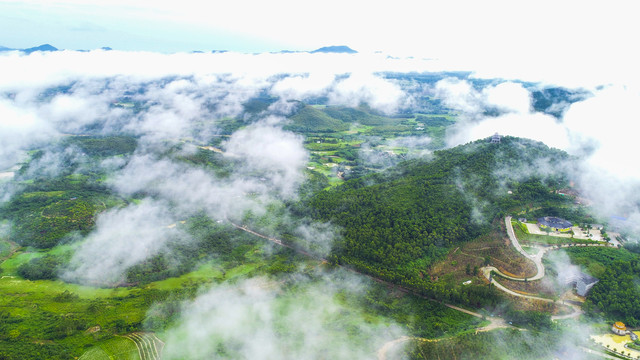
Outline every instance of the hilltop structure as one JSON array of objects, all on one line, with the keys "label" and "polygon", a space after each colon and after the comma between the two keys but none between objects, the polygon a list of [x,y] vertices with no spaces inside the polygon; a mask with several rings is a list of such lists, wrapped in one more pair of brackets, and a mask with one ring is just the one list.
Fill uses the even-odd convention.
[{"label": "hilltop structure", "polygon": [[490,143],[500,143],[501,141],[501,135],[500,135],[496,132],[491,138]]},{"label": "hilltop structure", "polygon": [[634,342],[638,340],[638,335],[636,334],[632,331],[627,329],[624,323],[620,322],[615,322],[612,327],[612,332],[613,332],[618,335],[622,336],[629,335],[632,341],[634,341]]},{"label": "hilltop structure", "polygon": [[548,228],[553,231],[566,232],[571,231],[572,223],[566,220],[556,217],[552,217],[548,216],[546,217],[542,217],[537,219],[538,225],[541,228]]},{"label": "hilltop structure", "polygon": [[625,324],[621,322],[615,322],[612,327],[612,332],[616,333],[615,334],[623,336],[626,335],[627,331]]}]

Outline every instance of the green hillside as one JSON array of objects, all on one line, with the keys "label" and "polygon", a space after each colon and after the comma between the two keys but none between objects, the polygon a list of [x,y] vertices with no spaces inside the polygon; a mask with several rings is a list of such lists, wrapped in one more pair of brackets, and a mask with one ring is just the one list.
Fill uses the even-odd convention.
[{"label": "green hillside", "polygon": [[345,122],[354,123],[358,123],[364,125],[376,126],[377,125],[386,125],[394,123],[394,121],[385,117],[371,113],[370,109],[362,107],[358,108],[354,108],[338,106],[324,108],[324,112],[328,115],[334,118],[339,119]]},{"label": "green hillside", "polygon": [[349,125],[338,119],[331,117],[321,110],[315,108],[310,106],[305,106],[296,113],[296,114],[290,117],[292,123],[286,126],[285,129],[297,132],[333,132],[344,131],[348,129]]},{"label": "green hillside", "polygon": [[[440,289],[424,277],[429,267],[455,246],[486,233],[492,220],[506,211],[523,204],[533,202],[544,203],[563,202],[562,198],[549,191],[562,183],[562,179],[541,179],[517,175],[527,164],[533,166],[538,159],[547,158],[559,165],[567,158],[566,154],[529,140],[514,138],[504,138],[502,144],[491,144],[484,140],[435,153],[433,159],[406,162],[386,172],[349,181],[342,185],[320,193],[309,201],[310,211],[314,218],[335,223],[343,227],[343,236],[333,248],[332,259],[338,263],[352,265],[360,270],[384,279],[411,286],[429,295],[442,297],[478,305],[486,299],[457,298],[458,294],[447,289]],[[508,194],[506,187],[512,190],[512,194]]]}]

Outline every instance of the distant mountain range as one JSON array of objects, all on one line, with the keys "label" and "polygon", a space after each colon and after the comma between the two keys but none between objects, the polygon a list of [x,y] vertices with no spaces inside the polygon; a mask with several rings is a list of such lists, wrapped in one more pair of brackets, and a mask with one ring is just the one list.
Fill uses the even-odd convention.
[{"label": "distant mountain range", "polygon": [[[347,46],[341,45],[339,46],[330,46],[322,47],[312,51],[301,51],[283,50],[277,53],[336,53],[341,53],[354,54],[359,52],[350,48]],[[49,44],[44,44],[40,46],[22,49],[8,48],[9,47],[0,46],[0,52],[9,51],[21,51],[28,54],[38,51],[58,51],[61,50]],[[227,52],[227,50],[212,50],[211,53],[223,53]],[[102,47],[101,49],[106,51],[113,50],[109,47]],[[202,51],[193,51],[193,53],[202,53]],[[90,50],[77,50],[85,52]]]},{"label": "distant mountain range", "polygon": [[358,53],[358,52],[352,49],[347,46],[341,45],[343,46],[332,46],[322,47],[313,51],[309,52],[312,53],[350,53],[348,54]]},{"label": "distant mountain range", "polygon": [[298,51],[286,50],[282,50],[276,53],[313,53],[311,54],[318,53],[339,53],[354,54],[359,52],[354,50],[347,46],[341,45],[339,46],[330,46],[322,47],[312,51]]},{"label": "distant mountain range", "polygon": [[58,49],[49,44],[45,44],[35,47],[28,48],[22,49],[17,49],[9,48],[2,46],[0,46],[0,51],[12,51],[16,50],[24,52],[28,54],[38,51],[58,51]]},{"label": "distant mountain range", "polygon": [[[49,44],[44,44],[39,46],[29,48],[21,49],[9,48],[4,46],[0,46],[0,52],[11,51],[21,51],[27,54],[29,54],[33,52],[39,51],[50,52],[57,51],[61,50]],[[108,47],[102,47],[101,50],[103,50],[108,51],[113,49],[109,47]],[[76,51],[87,52],[91,50],[89,50],[78,50]]]}]

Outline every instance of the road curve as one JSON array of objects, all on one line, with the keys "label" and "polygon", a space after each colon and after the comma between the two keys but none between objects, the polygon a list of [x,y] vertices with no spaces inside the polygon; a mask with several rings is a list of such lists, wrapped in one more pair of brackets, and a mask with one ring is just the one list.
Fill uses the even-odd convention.
[{"label": "road curve", "polygon": [[[544,267],[542,263],[542,258],[547,249],[540,249],[536,255],[530,255],[523,249],[515,235],[513,227],[511,221],[512,217],[508,215],[505,219],[505,224],[509,238],[511,242],[518,252],[520,252],[524,257],[529,259],[535,263],[537,271],[536,275],[527,279],[529,281],[538,280],[544,277],[545,273]],[[524,281],[525,279],[518,279],[510,277],[505,276],[506,277],[518,281]],[[501,276],[504,276],[502,273]]]},{"label": "road curve", "polygon": [[487,274],[487,272],[484,272],[486,278],[491,280],[491,284],[492,284],[499,289],[504,292],[514,296],[525,298],[533,300],[540,300],[546,302],[554,302],[554,300],[535,296],[522,294],[509,289],[504,286],[496,281],[493,277],[490,278],[490,275]]},{"label": "road curve", "polygon": [[[499,283],[490,275],[492,271],[507,279],[518,281],[531,281],[538,280],[544,277],[544,267],[542,263],[542,258],[545,253],[550,250],[568,246],[563,245],[555,247],[549,247],[540,249],[536,255],[531,255],[527,253],[522,248],[514,232],[511,222],[512,217],[508,215],[505,219],[505,224],[510,241],[514,246],[522,255],[531,260],[536,264],[537,272],[535,276],[528,278],[517,278],[504,274],[496,268],[492,266],[486,266],[481,269],[484,276],[497,288],[502,291],[513,296],[546,302],[556,302],[552,299],[544,298],[530,295],[522,294],[509,289]],[[577,317],[583,313],[582,309],[576,305],[568,304],[563,304],[572,308],[574,312],[564,315],[557,315],[551,316],[552,320],[557,320]],[[584,244],[581,246],[607,246],[598,244]]]}]

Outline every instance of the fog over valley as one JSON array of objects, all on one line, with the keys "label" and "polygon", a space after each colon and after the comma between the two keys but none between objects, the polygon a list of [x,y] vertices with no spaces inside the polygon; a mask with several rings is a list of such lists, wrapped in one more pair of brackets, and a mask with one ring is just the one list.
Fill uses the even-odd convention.
[{"label": "fog over valley", "polygon": [[[0,36],[0,135],[0,359],[567,359],[640,358],[640,244],[640,171],[632,159],[640,150],[633,126],[640,117],[640,83],[635,75],[635,55],[620,46],[633,30],[625,4],[584,5],[584,16],[578,16],[580,3],[524,5],[524,10],[496,0],[483,7],[463,1],[459,6],[426,4],[424,10],[404,1],[394,6],[362,5],[366,19],[351,19],[361,8],[332,2],[306,14],[284,15],[274,10],[299,6],[278,0],[270,8],[244,1],[214,11],[188,0],[182,7],[166,4],[57,0],[51,4],[40,1],[0,3],[3,22],[24,34]],[[603,27],[596,31],[597,14],[602,14]],[[21,23],[40,26],[28,33]],[[327,28],[323,37],[311,28]],[[34,44],[48,30],[51,37]]]}]

